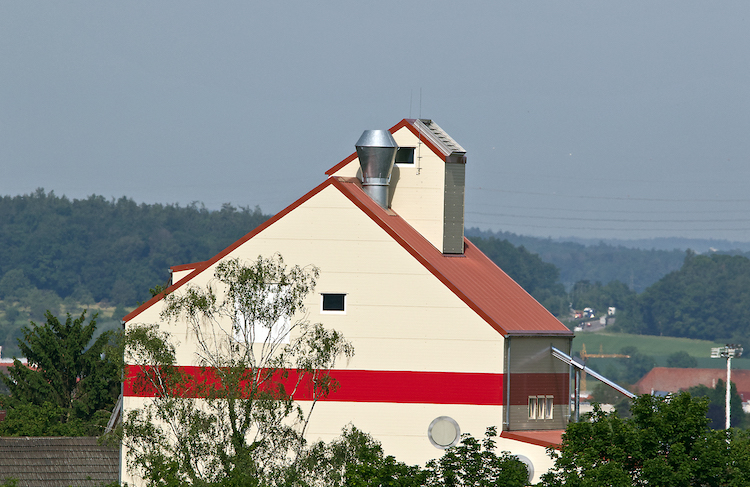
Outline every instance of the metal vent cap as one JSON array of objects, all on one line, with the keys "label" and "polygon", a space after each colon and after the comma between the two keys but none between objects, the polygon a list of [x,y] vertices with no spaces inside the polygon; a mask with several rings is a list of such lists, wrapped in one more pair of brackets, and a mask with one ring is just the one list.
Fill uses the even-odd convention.
[{"label": "metal vent cap", "polygon": [[355,145],[362,171],[362,184],[366,193],[383,207],[388,209],[388,186],[398,146],[388,130],[365,130]]}]

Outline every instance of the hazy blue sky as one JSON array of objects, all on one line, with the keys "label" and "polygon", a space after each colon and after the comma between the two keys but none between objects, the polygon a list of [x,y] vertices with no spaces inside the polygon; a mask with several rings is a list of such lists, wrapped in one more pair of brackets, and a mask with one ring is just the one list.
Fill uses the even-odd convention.
[{"label": "hazy blue sky", "polygon": [[354,151],[354,144],[364,129],[388,128],[406,117],[432,118],[468,151],[466,225],[531,235],[631,238],[669,236],[750,240],[750,2],[631,1],[343,2],[67,2],[5,1],[0,4],[0,195],[25,194],[41,187],[72,198],[128,196],[138,202],[187,204],[195,200],[215,209],[225,202],[275,213],[324,180],[324,171]]}]

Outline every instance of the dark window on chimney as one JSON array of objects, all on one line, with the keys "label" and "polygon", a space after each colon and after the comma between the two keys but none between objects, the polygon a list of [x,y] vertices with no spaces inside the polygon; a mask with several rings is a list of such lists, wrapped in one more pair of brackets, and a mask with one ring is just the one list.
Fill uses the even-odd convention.
[{"label": "dark window on chimney", "polygon": [[414,164],[414,152],[415,148],[411,147],[400,147],[397,151],[395,161],[396,164]]},{"label": "dark window on chimney", "polygon": [[322,297],[322,312],[336,312],[340,313],[345,312],[345,300],[346,294],[340,293],[325,293],[321,295]]}]

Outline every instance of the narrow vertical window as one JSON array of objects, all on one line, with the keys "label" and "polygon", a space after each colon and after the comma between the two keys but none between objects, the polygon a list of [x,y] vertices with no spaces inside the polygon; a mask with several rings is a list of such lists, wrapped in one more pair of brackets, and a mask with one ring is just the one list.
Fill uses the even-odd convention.
[{"label": "narrow vertical window", "polygon": [[544,419],[553,419],[553,396],[546,396],[545,399],[545,404]]},{"label": "narrow vertical window", "polygon": [[530,420],[542,420],[553,419],[553,414],[554,396],[548,395],[541,395],[537,396],[529,396],[528,409],[528,416]]},{"label": "narrow vertical window", "polygon": [[528,417],[533,420],[538,418],[538,398],[535,396],[529,396],[528,401]]}]

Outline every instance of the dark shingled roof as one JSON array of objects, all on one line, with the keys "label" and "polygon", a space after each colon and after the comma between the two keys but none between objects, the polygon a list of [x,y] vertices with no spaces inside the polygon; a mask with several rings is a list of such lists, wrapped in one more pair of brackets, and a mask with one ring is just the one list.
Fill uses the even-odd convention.
[{"label": "dark shingled roof", "polygon": [[11,478],[18,480],[18,487],[99,487],[119,480],[119,449],[98,444],[97,438],[89,437],[0,437],[0,481]]}]

